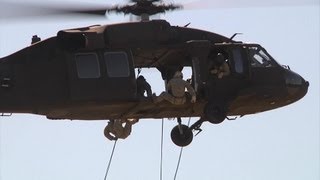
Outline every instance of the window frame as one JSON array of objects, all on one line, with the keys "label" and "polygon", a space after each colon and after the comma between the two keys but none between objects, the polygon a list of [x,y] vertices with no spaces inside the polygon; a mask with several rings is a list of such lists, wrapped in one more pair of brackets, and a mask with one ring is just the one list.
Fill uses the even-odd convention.
[{"label": "window frame", "polygon": [[[232,65],[233,67],[231,68],[235,70],[233,71],[238,74],[244,74],[245,72],[245,60],[246,62],[244,55],[243,48],[242,48],[235,47],[230,49],[230,53],[232,58]],[[231,65],[231,64],[229,65],[230,67]],[[237,55],[239,56],[236,56]]]},{"label": "window frame", "polygon": [[277,63],[265,50],[258,46],[250,46],[248,47],[249,53],[250,63],[251,67],[270,68],[275,67],[278,65]]},{"label": "window frame", "polygon": [[[75,61],[75,65],[77,73],[77,77],[80,79],[97,79],[101,77],[101,70],[100,66],[99,57],[97,54],[98,53],[92,52],[88,52],[84,53],[75,53],[74,57]],[[93,59],[91,60],[96,62],[95,64],[97,65],[95,70],[97,70],[96,73],[96,75],[90,76],[83,76],[79,70],[80,70],[78,61],[77,56],[81,55],[79,56],[84,55],[92,55],[96,58],[95,59],[94,61]]]},{"label": "window frame", "polygon": [[[103,54],[103,58],[105,65],[106,69],[106,73],[108,77],[113,78],[129,78],[131,73],[130,70],[130,63],[128,53],[125,51],[105,51]],[[126,72],[115,72],[115,70],[112,71],[111,69],[114,69],[112,68],[112,64],[110,64],[110,62],[112,63],[109,58],[105,58],[107,57],[105,56],[109,54],[121,54],[125,56],[125,65]],[[123,67],[120,68],[123,68],[124,66]]]}]

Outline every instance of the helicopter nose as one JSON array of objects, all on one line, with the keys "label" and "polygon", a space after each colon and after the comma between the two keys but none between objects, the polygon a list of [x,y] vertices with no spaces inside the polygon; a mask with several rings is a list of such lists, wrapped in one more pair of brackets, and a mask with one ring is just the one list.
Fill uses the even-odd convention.
[{"label": "helicopter nose", "polygon": [[300,98],[304,97],[308,90],[309,84],[309,82],[307,81],[302,77],[298,74],[290,70],[286,70],[285,77],[285,81],[288,91],[289,95],[295,100],[302,99]]}]

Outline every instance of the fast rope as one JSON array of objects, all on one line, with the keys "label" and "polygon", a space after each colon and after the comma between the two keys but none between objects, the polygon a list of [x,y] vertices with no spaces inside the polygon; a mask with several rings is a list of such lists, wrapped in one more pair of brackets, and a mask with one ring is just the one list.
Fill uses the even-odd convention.
[{"label": "fast rope", "polygon": [[[180,150],[180,152],[177,165],[174,177],[174,180],[176,180],[177,175],[179,167],[180,167],[181,157],[182,157],[183,147],[181,147]],[[191,117],[189,117],[188,123],[188,127],[190,125]]]},{"label": "fast rope", "polygon": [[160,180],[162,180],[163,170],[163,141],[164,127],[164,120],[162,117],[161,135],[161,142],[160,157],[160,171],[159,169],[160,173],[159,171],[160,175]]},{"label": "fast rope", "polygon": [[116,146],[117,142],[117,140],[115,140],[114,143],[112,151],[110,157],[108,165],[106,171],[105,175],[104,180],[106,180],[108,175],[112,160]]}]

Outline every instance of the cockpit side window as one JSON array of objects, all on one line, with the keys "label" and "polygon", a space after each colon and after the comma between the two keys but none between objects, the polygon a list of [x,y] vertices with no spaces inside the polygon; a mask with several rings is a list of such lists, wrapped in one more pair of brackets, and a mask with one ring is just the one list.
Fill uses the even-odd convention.
[{"label": "cockpit side window", "polygon": [[260,49],[257,47],[249,47],[249,52],[251,59],[251,66],[256,67],[272,67],[275,65],[272,63],[272,59],[268,56],[266,52],[261,49]]}]

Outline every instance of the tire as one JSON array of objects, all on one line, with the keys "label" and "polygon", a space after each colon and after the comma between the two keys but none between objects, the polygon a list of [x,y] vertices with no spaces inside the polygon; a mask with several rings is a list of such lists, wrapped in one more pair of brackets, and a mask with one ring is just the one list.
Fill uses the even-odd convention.
[{"label": "tire", "polygon": [[208,103],[205,107],[204,111],[205,117],[206,120],[213,124],[219,124],[223,122],[225,120],[226,116],[226,108],[222,105],[212,103]]},{"label": "tire", "polygon": [[181,125],[181,128],[183,133],[181,134],[179,129],[179,125],[178,125],[174,127],[171,132],[171,138],[174,144],[181,147],[184,147],[188,145],[192,142],[193,138],[193,134],[192,130],[189,129],[189,127],[185,125]]}]

